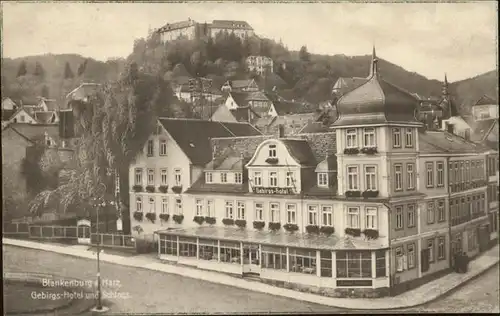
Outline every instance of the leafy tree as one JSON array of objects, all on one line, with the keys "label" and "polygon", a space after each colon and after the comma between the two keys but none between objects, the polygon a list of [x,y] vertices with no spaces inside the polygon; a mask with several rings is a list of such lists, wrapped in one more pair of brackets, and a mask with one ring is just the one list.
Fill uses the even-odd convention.
[{"label": "leafy tree", "polygon": [[38,62],[36,62],[34,71],[33,75],[38,77],[42,79],[45,77],[45,71],[41,64]]},{"label": "leafy tree", "polygon": [[69,66],[69,62],[66,62],[64,72],[64,79],[70,79],[74,78],[74,75],[70,65]]},{"label": "leafy tree", "polygon": [[19,65],[17,73],[17,77],[25,76],[27,73],[27,66],[25,61],[23,61],[25,60],[21,61],[20,65]]},{"label": "leafy tree", "polygon": [[308,51],[306,46],[302,46],[300,49],[299,54],[299,58],[301,61],[308,62],[310,61],[310,55]]},{"label": "leafy tree", "polygon": [[78,77],[82,76],[85,72],[87,66],[88,60],[89,59],[85,59],[79,66],[77,70],[77,75]]}]

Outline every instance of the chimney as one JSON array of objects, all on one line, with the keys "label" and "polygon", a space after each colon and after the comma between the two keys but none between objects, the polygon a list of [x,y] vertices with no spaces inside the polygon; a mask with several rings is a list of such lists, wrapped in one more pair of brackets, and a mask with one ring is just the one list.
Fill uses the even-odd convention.
[{"label": "chimney", "polygon": [[279,138],[283,138],[285,137],[285,133],[284,126],[285,125],[281,124],[278,126],[279,132]]}]

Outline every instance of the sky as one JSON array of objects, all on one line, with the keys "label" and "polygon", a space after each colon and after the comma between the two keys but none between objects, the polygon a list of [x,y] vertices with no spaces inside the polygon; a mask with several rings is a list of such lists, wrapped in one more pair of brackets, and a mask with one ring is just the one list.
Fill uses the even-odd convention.
[{"label": "sky", "polygon": [[449,81],[458,81],[496,69],[497,53],[497,1],[480,1],[466,3],[254,3],[205,2],[189,3],[78,3],[74,2],[42,3],[2,2],[3,27],[2,34],[3,56],[12,58],[49,53],[75,53],[101,60],[116,57],[126,57],[131,53],[134,39],[146,36],[149,28],[157,28],[166,24],[190,18],[198,22],[209,22],[214,19],[237,20],[247,21],[259,36],[280,40],[291,50],[298,50],[304,44],[311,53],[326,54],[344,54],[350,56],[371,54],[372,46],[376,46],[378,57],[399,65],[409,71],[413,71],[432,79],[442,80],[446,72]]}]

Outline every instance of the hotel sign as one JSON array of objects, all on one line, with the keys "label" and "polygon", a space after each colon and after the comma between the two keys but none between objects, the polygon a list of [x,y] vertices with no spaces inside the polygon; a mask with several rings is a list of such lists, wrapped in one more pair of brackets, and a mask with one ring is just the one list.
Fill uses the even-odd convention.
[{"label": "hotel sign", "polygon": [[254,187],[253,190],[254,193],[259,194],[279,195],[287,195],[294,194],[294,192],[293,188],[285,188],[271,187],[267,188],[261,187]]}]

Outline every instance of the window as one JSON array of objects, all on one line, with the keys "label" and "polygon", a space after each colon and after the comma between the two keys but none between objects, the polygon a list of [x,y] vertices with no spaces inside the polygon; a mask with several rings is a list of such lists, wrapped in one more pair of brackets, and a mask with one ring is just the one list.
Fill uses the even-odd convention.
[{"label": "window", "polygon": [[137,196],[136,199],[136,210],[137,212],[141,212],[143,211],[142,198],[143,197]]},{"label": "window", "polygon": [[182,213],[182,200],[179,198],[177,198],[176,201],[176,213],[177,215],[181,215]]},{"label": "window", "polygon": [[348,180],[348,190],[359,190],[358,181],[358,167],[354,166],[352,166],[347,168]]},{"label": "window", "polygon": [[432,162],[427,162],[426,165],[426,187],[430,188],[433,187],[434,183],[434,163]]},{"label": "window", "polygon": [[24,115],[20,115],[20,122],[25,122],[25,116]]},{"label": "window", "polygon": [[376,191],[377,190],[376,177],[376,167],[374,166],[365,166],[365,180],[366,190],[372,191]]},{"label": "window", "polygon": [[397,247],[395,250],[396,264],[396,268],[398,272],[399,272],[403,271],[405,267],[404,262],[404,257],[402,249],[402,247]]},{"label": "window", "polygon": [[180,169],[176,169],[174,170],[175,174],[175,185],[177,186],[181,186],[182,182],[181,184],[181,171]]},{"label": "window", "polygon": [[439,202],[438,200],[438,221],[441,222],[445,221],[446,219],[445,208],[445,204],[444,200],[440,200]]},{"label": "window", "polygon": [[212,260],[217,261],[218,259],[218,244],[217,240],[201,239],[199,239],[199,259],[204,260]]},{"label": "window", "polygon": [[162,198],[162,213],[164,214],[168,214],[168,198]]},{"label": "window", "polygon": [[201,199],[196,199],[196,216],[202,216],[203,214],[203,200]]},{"label": "window", "polygon": [[394,164],[395,172],[395,191],[402,191],[403,188],[402,183],[402,164],[396,164],[395,166]]},{"label": "window", "polygon": [[308,224],[311,225],[317,225],[317,216],[318,206],[316,205],[309,205],[308,208]]},{"label": "window", "polygon": [[377,278],[386,276],[386,259],[385,250],[377,250],[375,254],[376,262],[376,276]]},{"label": "window", "polygon": [[286,248],[277,247],[273,247],[262,245],[262,268],[280,270],[286,271],[287,267],[287,263]]},{"label": "window", "polygon": [[317,178],[319,188],[320,187],[328,187],[328,174],[326,173],[318,173]]},{"label": "window", "polygon": [[333,219],[333,210],[332,206],[322,206],[322,225],[325,226],[332,226],[333,224],[332,217]]},{"label": "window", "polygon": [[294,204],[287,204],[287,223],[294,224],[296,223],[296,205]]},{"label": "window", "polygon": [[263,203],[255,203],[255,219],[259,221],[263,221]]},{"label": "window", "polygon": [[434,223],[435,219],[435,213],[434,206],[434,202],[432,201],[427,203],[427,223],[430,224]]},{"label": "window", "polygon": [[438,259],[441,260],[445,259],[445,237],[442,236],[438,238]]},{"label": "window", "polygon": [[165,140],[160,140],[159,143],[159,152],[160,156],[166,156],[167,154],[167,141]]},{"label": "window", "polygon": [[469,161],[466,161],[465,164],[465,179],[466,185],[468,185],[470,180],[470,170]]},{"label": "window", "polygon": [[223,172],[221,172],[220,175],[221,183],[227,183],[227,173]]},{"label": "window", "polygon": [[147,171],[148,175],[147,179],[148,185],[154,185],[154,169],[148,169]]},{"label": "window", "polygon": [[286,172],[286,186],[289,187],[294,187],[294,173],[292,172]]},{"label": "window", "polygon": [[444,163],[442,162],[438,162],[436,163],[437,175],[437,186],[439,187],[443,187],[444,185]]},{"label": "window", "polygon": [[245,218],[245,203],[241,201],[238,201],[237,204],[237,219],[244,220]]},{"label": "window", "polygon": [[153,156],[154,154],[154,145],[153,140],[148,140],[147,145],[147,156]]},{"label": "window", "polygon": [[279,204],[277,203],[270,203],[270,213],[271,219],[270,217],[270,222],[280,222],[279,213]]},{"label": "window", "polygon": [[393,137],[393,147],[396,148],[401,147],[401,129],[399,128],[394,128],[392,129]]},{"label": "window", "polygon": [[346,142],[347,148],[356,148],[357,146],[357,139],[356,130],[354,129],[348,129],[346,132]]},{"label": "window", "polygon": [[413,147],[413,132],[411,128],[406,128],[405,137],[405,147],[409,148]]},{"label": "window", "polygon": [[375,129],[373,128],[364,128],[364,146],[367,147],[375,147]]},{"label": "window", "polygon": [[371,251],[338,251],[336,258],[337,274],[337,278],[372,278],[371,261]]},{"label": "window", "polygon": [[403,221],[404,223],[403,216],[403,207],[401,206],[396,206],[396,229],[402,229],[403,227]]},{"label": "window", "polygon": [[226,201],[225,204],[225,218],[232,219],[233,219],[233,202],[231,201]]},{"label": "window", "polygon": [[149,212],[151,213],[155,213],[155,201],[154,197],[150,197],[149,200]]},{"label": "window", "polygon": [[320,268],[321,266],[320,275],[322,277],[332,277],[332,251],[323,250],[325,251],[320,251]]},{"label": "window", "polygon": [[142,169],[140,168],[136,168],[135,171],[135,185],[142,185]]},{"label": "window", "polygon": [[290,272],[295,272],[316,275],[316,250],[299,249],[289,248],[289,252]]},{"label": "window", "polygon": [[167,169],[162,169],[160,170],[161,176],[161,185],[166,185],[168,184]]},{"label": "window", "polygon": [[407,168],[407,186],[408,190],[413,190],[415,187],[415,179],[414,168],[414,164],[412,163],[408,163],[406,164]]},{"label": "window", "polygon": [[220,241],[220,261],[223,262],[229,263],[240,264],[241,260],[241,257],[240,244],[235,242],[224,241]]},{"label": "window", "polygon": [[407,224],[409,228],[414,227],[415,227],[415,205],[410,204],[410,205],[406,206],[408,207],[408,224]]},{"label": "window", "polygon": [[434,241],[433,239],[429,239],[427,242],[427,247],[429,250],[429,262],[434,262]]},{"label": "window", "polygon": [[373,207],[367,207],[366,210],[366,220],[365,225],[367,229],[377,229],[377,208]]},{"label": "window", "polygon": [[207,218],[208,217],[213,217],[214,215],[213,204],[214,204],[213,200],[207,200],[206,211]]},{"label": "window", "polygon": [[269,145],[269,158],[275,158],[277,157],[276,146],[277,145]]},{"label": "window", "polygon": [[160,239],[160,253],[163,254],[178,256],[177,247],[177,236],[170,236],[166,235],[168,236],[161,236]]},{"label": "window", "polygon": [[269,172],[269,183],[270,187],[277,187],[278,183],[277,183],[278,181],[277,176],[277,172]]},{"label": "window", "polygon": [[213,181],[213,173],[211,172],[206,172],[205,175],[205,179],[206,183],[212,183]]},{"label": "window", "polygon": [[350,228],[360,228],[359,225],[359,208],[357,207],[349,207],[347,213],[347,227]]},{"label": "window", "polygon": [[416,268],[415,267],[415,244],[412,243],[407,245],[407,259],[408,269]]},{"label": "window", "polygon": [[238,172],[236,172],[235,175],[235,183],[237,184],[241,184],[242,182],[242,173]]},{"label": "window", "polygon": [[254,181],[254,186],[258,187],[262,186],[262,173],[260,172],[254,172],[253,183]]}]

